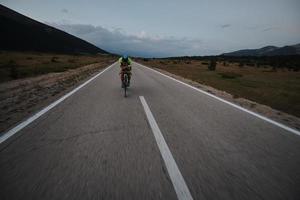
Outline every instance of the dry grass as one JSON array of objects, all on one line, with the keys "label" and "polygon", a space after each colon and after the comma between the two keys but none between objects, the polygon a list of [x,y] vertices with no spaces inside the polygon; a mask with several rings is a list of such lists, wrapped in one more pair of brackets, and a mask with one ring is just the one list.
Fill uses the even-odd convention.
[{"label": "dry grass", "polygon": [[[103,68],[113,63],[116,59],[116,57],[106,55],[90,56],[55,55],[48,54],[18,53],[6,53],[1,55],[1,63],[5,63],[11,59],[13,59],[18,67],[18,74],[21,70],[28,70],[25,77],[12,81],[10,76],[1,74],[2,80],[0,84],[0,132],[4,131],[18,122],[49,104],[69,90]],[[34,73],[28,73],[38,66],[39,66]],[[10,74],[8,70],[1,68],[1,70]],[[47,73],[49,72],[60,72],[58,73]],[[21,63],[23,67],[20,67]]]},{"label": "dry grass", "polygon": [[112,56],[108,55],[72,55],[56,54],[28,52],[0,52],[0,82],[4,82],[16,79],[36,76],[53,72],[62,72],[66,71],[70,69],[74,69],[82,66],[94,63],[101,62],[104,60],[112,59]]},{"label": "dry grass", "polygon": [[279,69],[274,72],[270,66],[260,66],[259,68],[246,65],[240,68],[238,63],[227,63],[224,67],[223,62],[217,63],[217,71],[208,71],[208,65],[209,61],[203,61],[191,60],[187,61],[173,60],[163,60],[155,59],[157,60],[140,61],[149,66],[158,68],[194,81],[214,87],[232,94],[235,97],[243,97],[288,113],[300,117],[300,72],[293,72],[286,69]]}]

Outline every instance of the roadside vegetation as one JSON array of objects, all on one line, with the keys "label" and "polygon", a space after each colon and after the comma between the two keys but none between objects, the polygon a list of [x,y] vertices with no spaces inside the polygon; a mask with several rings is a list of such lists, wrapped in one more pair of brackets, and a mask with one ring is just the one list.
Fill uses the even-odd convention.
[{"label": "roadside vegetation", "polygon": [[100,70],[115,62],[116,57],[111,55],[72,55],[41,53],[2,52],[0,54],[0,102],[0,132],[6,130],[26,117],[39,110],[44,106],[49,104],[69,90],[89,77]]},{"label": "roadside vegetation", "polygon": [[225,91],[231,94],[236,98],[242,97],[271,107],[299,117],[300,117],[300,57],[290,58],[292,57],[276,57],[254,58],[245,57],[241,58],[235,57],[184,57],[182,58],[154,59],[140,59],[140,62],[144,63],[145,65],[161,69],[174,74],[197,82],[203,84],[211,86],[217,89]]},{"label": "roadside vegetation", "polygon": [[76,55],[54,54],[46,53],[24,52],[5,52],[1,51],[0,54],[0,82],[4,82],[17,79],[31,77],[54,72],[63,72],[71,69],[75,69],[82,66],[94,63],[102,62],[109,59],[113,58],[113,56],[108,54],[86,55]]}]

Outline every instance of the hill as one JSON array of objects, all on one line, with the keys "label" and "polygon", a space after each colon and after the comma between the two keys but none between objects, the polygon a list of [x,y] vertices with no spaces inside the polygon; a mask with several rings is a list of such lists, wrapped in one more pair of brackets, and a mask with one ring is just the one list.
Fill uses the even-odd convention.
[{"label": "hill", "polygon": [[296,55],[300,55],[300,44],[296,44],[298,45],[284,46],[285,47],[268,46],[258,49],[248,49],[231,52],[222,54],[222,55],[227,56],[279,56]]},{"label": "hill", "polygon": [[52,27],[39,22],[14,11],[0,4],[0,22],[1,26],[0,37],[0,50],[11,51],[34,51],[43,52],[66,53],[81,53],[88,54],[103,53],[107,53],[107,52],[81,39],[62,31]]}]

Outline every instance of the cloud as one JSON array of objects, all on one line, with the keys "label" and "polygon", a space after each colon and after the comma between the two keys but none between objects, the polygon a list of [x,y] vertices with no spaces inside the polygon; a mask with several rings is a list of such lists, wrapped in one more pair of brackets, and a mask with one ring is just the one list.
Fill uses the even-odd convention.
[{"label": "cloud", "polygon": [[183,55],[209,55],[217,53],[221,53],[214,51],[210,50],[211,48],[205,46],[202,40],[198,39],[180,38],[155,36],[147,34],[146,31],[142,31],[136,34],[126,34],[126,32],[119,28],[115,28],[111,30],[104,28],[100,26],[96,26],[80,24],[65,24],[47,23],[50,25],[74,35],[87,41],[103,49],[113,53],[121,54],[125,54],[133,56],[152,57],[182,56]]},{"label": "cloud", "polygon": [[70,12],[66,9],[64,8],[60,11],[63,13],[68,13]]},{"label": "cloud", "polygon": [[270,28],[266,28],[261,31],[264,32],[280,29],[277,27],[268,27]]},{"label": "cloud", "polygon": [[227,28],[231,26],[231,24],[224,24],[220,26],[222,27],[220,28],[224,28],[222,29]]}]

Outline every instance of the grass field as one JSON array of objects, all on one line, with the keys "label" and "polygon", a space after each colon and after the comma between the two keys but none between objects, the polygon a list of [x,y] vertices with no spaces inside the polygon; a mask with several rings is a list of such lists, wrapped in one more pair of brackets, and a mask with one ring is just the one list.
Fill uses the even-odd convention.
[{"label": "grass field", "polygon": [[274,70],[269,66],[260,66],[259,68],[254,66],[239,66],[239,63],[234,63],[224,62],[218,62],[215,71],[209,71],[208,68],[209,61],[189,60],[190,61],[178,60],[157,59],[153,59],[148,61],[141,61],[146,65],[158,68],[183,77],[227,92],[231,94],[236,98],[241,97],[249,99],[254,101],[288,113],[300,117],[300,72],[289,71],[289,70],[285,68]]},{"label": "grass field", "polygon": [[62,72],[67,70],[77,68],[89,64],[100,62],[107,59],[111,59],[113,57],[110,55],[75,55],[53,54],[46,53],[12,52],[0,52],[0,82],[4,82],[16,79],[22,78],[31,77],[52,72]]}]

